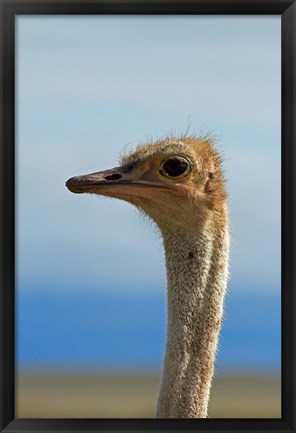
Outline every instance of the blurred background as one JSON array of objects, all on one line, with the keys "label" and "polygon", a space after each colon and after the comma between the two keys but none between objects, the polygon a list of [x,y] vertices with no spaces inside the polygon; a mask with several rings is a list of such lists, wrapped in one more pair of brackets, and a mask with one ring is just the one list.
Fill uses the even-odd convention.
[{"label": "blurred background", "polygon": [[263,16],[19,16],[16,20],[17,76],[16,181],[17,345],[16,409],[18,417],[153,417],[156,401],[164,352],[166,317],[166,286],[164,256],[160,237],[131,205],[123,202],[90,196],[71,194],[64,186],[69,177],[114,167],[123,148],[131,149],[139,143],[170,134],[210,132],[216,137],[218,148],[224,157],[231,221],[231,274],[210,405],[209,417],[281,417],[280,335],[280,16]]}]

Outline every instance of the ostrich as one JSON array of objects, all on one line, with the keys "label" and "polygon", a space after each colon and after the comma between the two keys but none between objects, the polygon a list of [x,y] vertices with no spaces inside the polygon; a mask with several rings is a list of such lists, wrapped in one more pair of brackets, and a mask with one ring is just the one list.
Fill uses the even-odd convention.
[{"label": "ostrich", "polygon": [[156,413],[156,418],[206,418],[218,339],[223,311],[223,301],[227,283],[229,239],[227,203],[220,157],[209,138],[187,137],[169,138],[140,146],[132,153],[121,158],[120,166],[104,171],[70,178],[65,184],[72,193],[91,193],[121,199],[133,204],[156,223],[159,228],[164,245],[167,276],[168,311],[167,324],[167,338],[163,371]]}]

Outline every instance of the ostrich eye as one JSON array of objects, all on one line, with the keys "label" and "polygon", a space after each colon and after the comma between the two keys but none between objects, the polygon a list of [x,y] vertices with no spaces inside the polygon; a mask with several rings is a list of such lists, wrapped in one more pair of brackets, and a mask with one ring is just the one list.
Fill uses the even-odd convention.
[{"label": "ostrich eye", "polygon": [[[166,175],[171,177],[175,177],[180,176],[188,172],[190,168],[189,162],[184,158],[178,157],[170,157],[163,165],[162,167],[161,174]],[[165,173],[162,172],[164,171]]]}]

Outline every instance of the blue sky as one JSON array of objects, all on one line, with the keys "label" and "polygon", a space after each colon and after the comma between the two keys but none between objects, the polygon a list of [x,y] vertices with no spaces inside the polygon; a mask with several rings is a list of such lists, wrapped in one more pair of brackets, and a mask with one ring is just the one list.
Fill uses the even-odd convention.
[{"label": "blue sky", "polygon": [[145,220],[129,205],[119,201],[70,194],[63,185],[69,177],[116,166],[118,153],[124,148],[171,132],[182,133],[191,123],[190,132],[209,131],[217,137],[219,148],[225,159],[224,165],[228,182],[232,237],[231,260],[231,283],[235,290],[279,290],[280,280],[280,18],[275,16],[237,17],[188,16],[180,17],[122,17],[108,16],[62,17],[22,16],[17,19],[17,197],[18,282],[26,289],[50,280],[53,286],[81,290],[98,289],[112,291],[158,290],[166,284],[161,242]]}]

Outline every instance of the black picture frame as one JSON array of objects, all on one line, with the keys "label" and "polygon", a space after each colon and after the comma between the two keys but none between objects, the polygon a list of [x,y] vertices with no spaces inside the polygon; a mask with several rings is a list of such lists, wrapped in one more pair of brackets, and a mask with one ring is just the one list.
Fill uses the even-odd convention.
[{"label": "black picture frame", "polygon": [[[1,198],[0,225],[1,324],[0,419],[2,432],[122,432],[171,432],[175,431],[226,432],[296,432],[295,418],[296,414],[295,395],[296,384],[295,357],[295,314],[296,308],[295,297],[295,227],[294,220],[296,216],[295,207],[296,133],[296,84],[295,80],[296,44],[296,2],[291,0],[190,0],[186,1],[172,0],[163,1],[159,0],[135,1],[115,0],[30,0],[1,0],[1,128],[1,166],[0,189]],[[16,419],[14,414],[15,392],[15,286],[15,151],[14,147],[15,131],[14,113],[15,107],[15,16],[29,15],[136,14],[176,14],[281,15],[282,35],[282,205],[282,407],[282,418],[278,419],[120,419]]]}]

